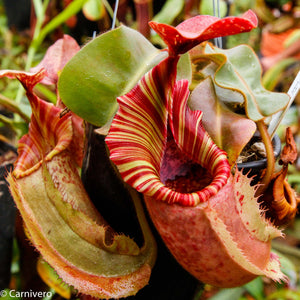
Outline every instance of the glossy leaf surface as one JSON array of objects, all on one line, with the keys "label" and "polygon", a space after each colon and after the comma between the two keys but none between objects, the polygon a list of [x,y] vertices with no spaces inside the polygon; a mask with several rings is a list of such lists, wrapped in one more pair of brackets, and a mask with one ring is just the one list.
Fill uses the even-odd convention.
[{"label": "glossy leaf surface", "polygon": [[240,17],[228,17],[221,19],[214,16],[200,15],[186,20],[175,27],[165,24],[154,22],[150,22],[149,24],[161,37],[168,46],[170,55],[178,55],[187,52],[197,45],[204,41],[217,37],[231,35],[249,31],[257,26],[257,17],[250,9]]},{"label": "glossy leaf surface", "polygon": [[130,91],[144,74],[166,56],[166,53],[157,49],[138,32],[122,25],[121,27],[103,34],[96,38],[88,44],[70,60],[63,70],[59,79],[58,86],[60,96],[64,104],[75,113],[87,121],[97,126],[103,126],[115,113],[118,107],[116,98]]},{"label": "glossy leaf surface", "polygon": [[194,110],[200,110],[204,113],[202,119],[203,125],[218,147],[224,150],[227,154],[230,165],[233,165],[242,150],[252,137],[256,129],[255,123],[241,115],[234,113],[219,101],[215,93],[212,81],[210,77],[208,77],[195,88],[191,95],[189,103],[190,108]]},{"label": "glossy leaf surface", "polygon": [[[221,87],[220,91],[217,88],[217,94],[226,104],[235,106],[238,102],[232,104],[230,96],[232,94],[234,99],[239,99],[233,94],[237,92],[243,96],[240,98],[240,106],[244,107],[247,117],[254,121],[261,120],[277,112],[285,107],[289,100],[289,96],[284,93],[276,93],[268,91],[262,86],[261,79],[262,72],[260,63],[258,58],[252,49],[246,45],[241,45],[231,49],[225,50],[210,46],[207,44],[205,51],[206,54],[216,54],[218,57],[219,67],[216,71],[214,78],[214,81],[217,87]],[[228,94],[226,98],[221,94],[224,93],[223,89],[231,90],[233,92]]]}]

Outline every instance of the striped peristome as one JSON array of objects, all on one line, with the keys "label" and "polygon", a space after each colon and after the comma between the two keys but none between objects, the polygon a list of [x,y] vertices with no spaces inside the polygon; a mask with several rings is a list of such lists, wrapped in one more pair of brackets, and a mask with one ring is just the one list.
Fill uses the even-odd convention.
[{"label": "striped peristome", "polygon": [[[217,147],[204,128],[201,121],[202,117],[202,111],[193,111],[189,108],[187,103],[189,94],[188,81],[186,80],[182,80],[177,82],[176,82],[173,94],[172,108],[170,114],[170,126],[172,130],[173,136],[179,148],[189,157],[195,162],[199,164],[210,172],[213,176],[213,180],[211,184],[204,189],[209,192],[209,197],[214,195],[228,180],[230,173],[230,167],[228,162],[226,153]],[[202,195],[202,190],[198,194],[200,199],[205,199]]]},{"label": "striped peristome", "polygon": [[[175,82],[177,58],[169,57],[155,67],[142,78],[136,87],[127,94],[118,98],[119,109],[112,123],[106,142],[110,151],[110,158],[116,164],[124,181],[146,195],[168,203],[177,203],[182,205],[193,206],[206,201],[225,185],[230,174],[230,168],[225,153],[215,145],[201,124],[202,113],[198,111],[192,111],[187,107],[188,89],[188,81]],[[166,147],[167,133],[169,124],[174,138],[179,148],[195,162],[207,169],[214,177],[212,183],[199,191],[191,193],[180,193],[167,187],[160,179],[160,169],[163,156]]]},{"label": "striped peristome", "polygon": [[43,69],[35,73],[7,70],[0,71],[0,77],[5,77],[18,79],[24,87],[32,108],[32,115],[28,133],[21,138],[18,143],[18,153],[19,155],[14,168],[14,175],[17,179],[28,175],[39,168],[42,163],[42,158],[46,161],[51,160],[52,157],[57,154],[68,148],[68,147],[72,141],[73,133],[71,114],[66,114],[61,117],[60,115],[62,108],[57,107],[51,103],[42,100],[37,97],[33,91],[34,86],[43,80],[47,74],[45,70]]}]

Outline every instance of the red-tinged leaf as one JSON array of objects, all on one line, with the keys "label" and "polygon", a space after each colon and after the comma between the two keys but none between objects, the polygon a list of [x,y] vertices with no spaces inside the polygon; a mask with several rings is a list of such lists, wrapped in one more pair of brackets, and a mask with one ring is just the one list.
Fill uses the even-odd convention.
[{"label": "red-tinged leaf", "polygon": [[171,26],[166,24],[162,24],[154,22],[150,22],[149,24],[162,38],[169,48],[170,55],[178,55],[186,52],[202,42],[208,40],[218,37],[236,34],[249,31],[257,26],[257,17],[250,9],[240,17],[227,17],[222,19],[212,16],[202,15],[191,18],[183,22],[176,27]]},{"label": "red-tinged leaf", "polygon": [[85,121],[81,118],[72,112],[72,117],[73,136],[72,141],[69,147],[70,152],[73,153],[73,156],[78,166],[81,167],[84,157],[85,141],[86,143],[85,136]]},{"label": "red-tinged leaf", "polygon": [[68,35],[64,35],[64,37],[55,42],[52,46],[49,47],[42,61],[35,67],[31,69],[31,72],[36,72],[43,68],[47,70],[47,75],[42,81],[42,83],[50,85],[53,84],[57,84],[58,80],[58,76],[60,72],[66,64],[80,49],[80,48],[76,41],[72,37]]},{"label": "red-tinged leaf", "polygon": [[72,141],[73,133],[71,113],[65,114],[62,118],[60,114],[62,110],[50,103],[43,101],[33,94],[27,91],[27,95],[31,105],[33,113],[32,116],[28,134],[24,135],[19,141],[18,148],[18,158],[15,164],[15,176],[20,177],[26,176],[35,170],[40,167],[43,158],[47,161],[51,160],[56,155],[67,149]]},{"label": "red-tinged leaf", "polygon": [[[81,167],[84,158],[85,140],[85,121],[80,117],[73,112],[72,113],[72,119],[73,135],[72,142],[69,147],[70,152],[73,153],[73,156],[76,161],[77,165]],[[69,110],[64,104],[61,100],[62,99],[58,98],[56,104],[56,106],[62,109],[60,115],[61,116],[62,116],[70,111]]]},{"label": "red-tinged leaf", "polygon": [[[67,148],[72,140],[72,130],[71,115],[70,113],[60,117],[61,109],[38,98],[32,91],[34,86],[44,78],[47,73],[43,69],[37,73],[29,73],[17,71],[0,71],[0,77],[5,76],[9,78],[17,78],[22,84],[26,90],[26,93],[31,105],[33,113],[31,119],[31,123],[29,127],[29,133],[20,139],[18,149],[19,156],[15,164],[15,168],[17,176],[24,176],[40,166],[42,155],[47,160],[51,159],[53,156]],[[52,120],[51,122],[47,122],[48,118]],[[44,142],[46,138],[48,142]]]},{"label": "red-tinged leaf", "polygon": [[197,86],[192,93],[190,98],[189,105],[192,110],[201,110],[203,113],[202,121],[204,127],[217,146],[222,149],[227,153],[230,165],[234,164],[242,150],[251,138],[256,130],[256,123],[248,119],[241,115],[236,114],[231,111],[220,102],[217,97],[214,90],[212,80],[209,76]]},{"label": "red-tinged leaf", "polygon": [[[54,106],[52,106],[53,109],[46,105],[42,105],[41,112],[51,114],[53,118],[53,122],[44,127],[44,131],[42,134],[39,129],[39,124],[34,117],[32,117],[29,129],[29,133],[25,135],[19,140],[18,147],[18,158],[15,164],[15,176],[22,177],[27,175],[39,168],[42,162],[42,158],[44,155],[46,161],[51,159],[55,155],[67,149],[72,139],[72,131],[71,114],[65,115],[63,119],[59,117],[60,112],[61,111]],[[53,146],[49,145],[44,140],[49,138],[50,142],[57,142],[57,145]],[[51,134],[49,130],[53,129],[57,129],[57,134]]]},{"label": "red-tinged leaf", "polygon": [[[42,79],[41,83],[48,85],[52,84],[56,85],[58,81],[59,74],[62,70],[68,61],[80,50],[80,47],[76,41],[72,37],[68,35],[64,35],[64,36],[49,47],[42,61],[35,67],[31,68],[31,72],[37,72],[41,69],[45,69],[47,72],[46,76]],[[72,113],[72,122],[74,133],[73,138],[73,142],[70,146],[73,153],[75,153],[76,160],[78,165],[81,166],[83,158],[83,153],[84,141],[82,137],[84,136],[84,123],[83,119]],[[61,101],[57,93],[57,100],[56,105],[64,110],[65,106]]]}]

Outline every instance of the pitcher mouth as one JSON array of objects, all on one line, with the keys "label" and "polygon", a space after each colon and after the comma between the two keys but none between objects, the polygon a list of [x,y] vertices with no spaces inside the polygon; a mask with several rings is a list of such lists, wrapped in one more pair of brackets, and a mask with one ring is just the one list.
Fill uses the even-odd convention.
[{"label": "pitcher mouth", "polygon": [[213,180],[213,176],[204,168],[198,164],[194,162],[183,153],[180,150],[169,133],[164,155],[162,160],[162,164],[160,172],[160,177],[165,186],[179,193],[191,193],[196,192],[201,190],[210,184]]},{"label": "pitcher mouth", "polygon": [[198,165],[194,164],[192,166],[191,164],[191,169],[184,175],[180,176],[176,176],[175,179],[168,179],[165,181],[165,185],[169,188],[177,192],[182,193],[191,193],[196,192],[203,189],[203,188],[211,183],[213,178],[212,177],[204,168]]}]

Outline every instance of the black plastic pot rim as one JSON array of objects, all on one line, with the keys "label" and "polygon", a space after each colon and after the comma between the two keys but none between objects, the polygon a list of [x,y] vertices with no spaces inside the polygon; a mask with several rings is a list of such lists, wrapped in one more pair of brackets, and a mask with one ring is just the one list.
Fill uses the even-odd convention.
[{"label": "black plastic pot rim", "polygon": [[[268,159],[264,158],[256,161],[247,162],[243,163],[237,163],[237,168],[240,170],[244,169],[242,170],[258,169],[265,168],[267,165],[267,160]],[[275,158],[278,158],[279,154],[280,156],[281,148],[281,141],[278,135],[274,135],[272,142],[273,144],[274,154]]]}]

